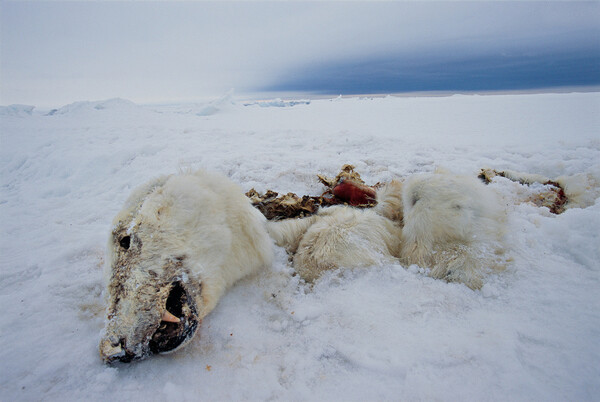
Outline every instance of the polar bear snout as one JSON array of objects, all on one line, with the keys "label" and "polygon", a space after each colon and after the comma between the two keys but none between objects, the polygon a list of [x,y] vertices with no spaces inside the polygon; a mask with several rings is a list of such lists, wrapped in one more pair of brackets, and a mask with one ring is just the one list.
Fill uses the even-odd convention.
[{"label": "polar bear snout", "polygon": [[107,363],[121,362],[126,363],[144,358],[151,354],[156,354],[173,352],[191,340],[200,325],[201,321],[198,315],[198,309],[193,294],[197,293],[187,288],[186,284],[178,278],[168,285],[158,289],[154,292],[143,290],[137,293],[133,293],[131,298],[118,299],[115,306],[113,316],[107,327],[105,336],[101,340],[99,349],[102,359]]},{"label": "polar bear snout", "polygon": [[100,352],[101,356],[106,363],[111,363],[119,360],[124,362],[132,360],[127,360],[127,353],[123,347],[124,339],[120,339],[114,336],[109,336],[102,339],[100,343]]}]

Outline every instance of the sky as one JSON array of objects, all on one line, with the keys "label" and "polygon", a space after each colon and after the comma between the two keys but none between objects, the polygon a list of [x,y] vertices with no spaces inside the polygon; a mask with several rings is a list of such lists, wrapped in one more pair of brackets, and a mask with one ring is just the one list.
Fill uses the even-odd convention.
[{"label": "sky", "polygon": [[17,103],[54,107],[81,100],[94,100],[122,97],[139,103],[200,100],[221,95],[233,88],[238,94],[268,91],[344,94],[444,90],[450,91],[541,88],[582,85],[600,85],[600,2],[248,2],[103,2],[5,1],[0,2],[1,34],[0,105]]}]

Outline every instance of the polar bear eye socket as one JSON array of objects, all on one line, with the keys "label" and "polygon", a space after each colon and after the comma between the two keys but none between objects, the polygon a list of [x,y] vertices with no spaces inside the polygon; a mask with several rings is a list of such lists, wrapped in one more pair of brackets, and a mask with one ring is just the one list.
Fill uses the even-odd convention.
[{"label": "polar bear eye socket", "polygon": [[128,250],[130,246],[130,242],[131,242],[130,236],[126,236],[122,238],[121,238],[119,242],[120,246],[126,250]]}]

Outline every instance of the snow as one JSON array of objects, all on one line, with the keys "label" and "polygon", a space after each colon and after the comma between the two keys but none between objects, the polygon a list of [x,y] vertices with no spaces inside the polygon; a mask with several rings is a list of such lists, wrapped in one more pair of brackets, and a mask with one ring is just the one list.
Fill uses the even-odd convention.
[{"label": "snow", "polygon": [[600,179],[600,93],[563,94],[461,95],[442,97],[365,97],[312,100],[308,102],[237,102],[231,93],[211,103],[190,105],[137,105],[125,100],[79,102],[48,112],[21,105],[1,107],[0,280],[0,387],[2,400],[579,400],[596,400],[600,394],[600,202],[557,215],[529,204],[515,202],[526,188],[499,177],[491,185],[504,195],[508,209],[510,266],[504,273],[488,277],[480,292],[426,277],[424,267],[392,265],[327,273],[312,289],[294,276],[285,251],[277,248],[275,262],[269,270],[235,285],[206,319],[193,342],[178,352],[127,365],[105,366],[96,350],[104,321],[103,280],[104,252],[112,219],[134,187],[156,176],[184,169],[208,169],[223,172],[243,188],[316,195],[323,192],[315,174],[334,176],[345,162],[353,164],[368,184],[442,167],[457,173],[476,175],[480,168],[509,169],[548,176],[585,174]]},{"label": "snow", "polygon": [[32,115],[33,109],[34,111],[34,106],[26,105],[13,104],[5,107],[0,107],[0,116],[21,116],[23,117],[28,115]]},{"label": "snow", "polygon": [[256,105],[263,107],[291,107],[303,104],[308,105],[311,101],[308,99],[304,100],[300,99],[296,100],[284,100],[280,98],[276,98],[271,100],[256,101],[246,102],[244,104],[245,106]]}]

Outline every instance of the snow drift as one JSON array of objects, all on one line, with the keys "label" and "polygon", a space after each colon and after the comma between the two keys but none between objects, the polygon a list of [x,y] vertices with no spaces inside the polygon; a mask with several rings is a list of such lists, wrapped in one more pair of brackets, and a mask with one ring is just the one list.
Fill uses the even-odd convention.
[{"label": "snow drift", "polygon": [[503,195],[508,214],[508,248],[514,262],[501,274],[491,275],[480,291],[427,277],[422,267],[391,264],[360,270],[330,271],[311,288],[294,275],[284,249],[277,249],[272,268],[236,284],[203,322],[202,335],[177,352],[126,366],[106,367],[98,356],[97,347],[104,321],[102,269],[111,221],[133,188],[151,178],[185,168],[220,171],[246,190],[318,194],[323,190],[314,173],[334,175],[342,164],[353,163],[367,183],[385,182],[441,167],[475,177],[481,167],[534,173],[552,178],[582,174],[600,179],[599,93],[387,98],[320,99],[298,107],[264,107],[253,105],[202,116],[187,105],[92,108],[85,113],[47,114],[35,109],[1,115],[0,180],[0,302],[4,308],[0,317],[1,397],[10,400],[176,400],[368,400],[595,400],[600,392],[600,307],[597,295],[600,287],[600,206],[597,199],[558,215],[520,200],[521,184],[497,177],[489,185]]}]

